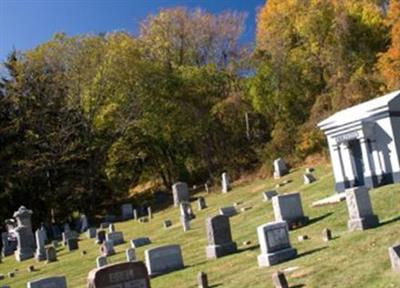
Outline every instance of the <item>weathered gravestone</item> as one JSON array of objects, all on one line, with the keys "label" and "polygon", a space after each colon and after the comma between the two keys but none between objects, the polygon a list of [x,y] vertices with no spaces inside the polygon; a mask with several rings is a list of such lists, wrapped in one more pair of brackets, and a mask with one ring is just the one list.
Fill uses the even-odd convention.
[{"label": "weathered gravestone", "polygon": [[86,234],[87,232],[87,236],[89,239],[96,238],[97,233],[97,229],[93,227],[89,227],[91,228],[88,228]]},{"label": "weathered gravestone", "polygon": [[316,181],[316,179],[311,173],[307,173],[303,175],[304,183],[305,184],[310,184]]},{"label": "weathered gravestone", "polygon": [[205,198],[203,197],[198,197],[197,201],[198,207],[198,209],[199,211],[204,209],[207,208],[206,201],[205,203]]},{"label": "weathered gravestone", "polygon": [[32,281],[27,283],[27,288],[67,288],[67,282],[65,277],[63,276],[53,276],[55,277],[51,277],[43,278],[38,280]]},{"label": "weathered gravestone", "polygon": [[15,230],[18,243],[17,245],[17,249],[15,252],[15,256],[17,261],[23,261],[34,257],[34,250],[31,245],[30,233],[26,227],[24,226],[18,226]]},{"label": "weathered gravestone", "polygon": [[46,248],[46,259],[47,263],[49,263],[57,261],[57,252],[55,248],[51,246]]},{"label": "weathered gravestone", "polygon": [[272,222],[262,225],[257,228],[258,239],[260,245],[261,253],[258,257],[258,265],[261,267],[274,265],[296,257],[297,255],[297,249],[292,248],[289,237],[289,233],[287,224],[284,220],[280,222]]},{"label": "weathered gravestone", "polygon": [[89,288],[151,288],[148,273],[145,265],[139,261],[134,262],[128,262],[109,265],[99,268],[91,270],[88,275],[87,286]]},{"label": "weathered gravestone", "polygon": [[99,230],[98,232],[97,230],[96,237],[96,244],[102,244],[106,239],[106,232],[103,230]]},{"label": "weathered gravestone", "polygon": [[133,239],[131,241],[131,247],[133,248],[137,248],[147,245],[151,244],[151,240],[147,237],[141,237]]},{"label": "weathered gravestone", "polygon": [[277,179],[278,179],[283,176],[287,174],[288,174],[289,171],[285,162],[282,158],[279,158],[274,161],[274,178]]},{"label": "weathered gravestone", "polygon": [[132,262],[136,260],[136,253],[134,248],[128,248],[128,250],[127,248],[125,252],[126,254],[126,258],[128,262]]},{"label": "weathered gravestone", "polygon": [[149,249],[145,251],[145,262],[150,276],[155,276],[163,274],[184,268],[184,264],[181,249],[179,245],[166,245],[158,247]]},{"label": "weathered gravestone", "polygon": [[194,213],[191,205],[190,202],[186,201],[184,201],[179,204],[180,208],[180,213],[181,217],[185,217],[191,220],[192,219],[194,219],[196,217]]},{"label": "weathered gravestone", "polygon": [[78,250],[79,248],[78,239],[76,238],[71,238],[67,240],[67,243],[68,251],[72,252],[70,251]]},{"label": "weathered gravestone", "polygon": [[106,240],[112,241],[114,245],[114,246],[119,245],[125,243],[123,235],[123,232],[121,232],[117,231],[119,232],[112,232],[107,234],[106,236]]},{"label": "weathered gravestone", "polygon": [[36,246],[37,246],[35,254],[35,259],[38,261],[42,261],[46,259],[45,242],[44,236],[42,232],[38,229],[35,233],[36,239]]},{"label": "weathered gravestone", "polygon": [[150,206],[148,207],[147,208],[147,214],[149,219],[152,219],[153,218],[152,209]]},{"label": "weathered gravestone", "polygon": [[[1,252],[4,257],[10,256],[10,255],[14,254],[15,248],[17,248],[12,245],[11,244],[8,238],[8,232],[2,232],[1,236],[2,238],[2,250]],[[15,243],[16,245],[16,242]]]},{"label": "weathered gravestone", "polygon": [[184,215],[183,216],[182,215],[180,219],[181,221],[181,222],[184,232],[188,232],[186,231],[190,230],[190,220],[188,216]]},{"label": "weathered gravestone", "polygon": [[174,203],[174,206],[178,206],[180,202],[185,201],[190,201],[190,196],[187,184],[183,182],[176,182],[172,187]]},{"label": "weathered gravestone", "polygon": [[84,214],[82,214],[80,218],[81,225],[80,230],[82,232],[86,232],[89,228],[89,222],[87,216]]},{"label": "weathered gravestone", "polygon": [[346,190],[346,201],[349,214],[348,229],[351,231],[363,230],[375,227],[379,225],[379,220],[377,216],[373,212],[368,189],[365,187],[355,187]]},{"label": "weathered gravestone", "polygon": [[273,197],[278,195],[277,191],[273,190],[269,190],[271,191],[267,191],[263,192],[263,200],[266,201],[271,201]]},{"label": "weathered gravestone", "polygon": [[272,274],[272,281],[275,288],[289,288],[289,286],[285,275],[283,272],[277,271]]},{"label": "weathered gravestone", "polygon": [[138,213],[137,209],[133,209],[133,216],[134,220],[138,220]]},{"label": "weathered gravestone", "polygon": [[209,288],[208,282],[208,278],[207,274],[203,272],[199,272],[197,277],[198,283],[198,287],[201,288]]},{"label": "weathered gravestone", "polygon": [[17,261],[22,261],[34,257],[34,250],[36,247],[33,233],[32,231],[31,216],[33,213],[32,211],[27,209],[22,205],[13,215],[17,221],[18,225],[14,230],[16,234],[17,240],[17,249],[15,252],[15,256]]},{"label": "weathered gravestone", "polygon": [[224,172],[221,177],[222,179],[221,181],[222,193],[226,193],[230,191],[231,189],[230,181],[229,176],[226,172]]},{"label": "weathered gravestone", "polygon": [[65,245],[67,245],[68,240],[71,239],[77,239],[79,238],[79,234],[75,231],[70,230],[66,232],[64,232],[62,233],[63,243]]},{"label": "weathered gravestone", "polygon": [[206,220],[206,227],[208,244],[206,248],[206,255],[208,259],[213,259],[225,256],[226,255],[231,254],[237,251],[237,244],[232,241],[231,229],[228,217],[223,215],[219,215],[212,217],[208,217]]},{"label": "weathered gravestone", "polygon": [[396,245],[388,248],[390,261],[391,261],[391,267],[394,272],[396,272],[400,273],[400,245]]},{"label": "weathered gravestone", "polygon": [[109,233],[115,232],[115,226],[112,222],[110,225],[109,223],[108,231],[109,229]]},{"label": "weathered gravestone", "polygon": [[41,223],[41,225],[40,230],[39,230],[42,235],[42,237],[44,240],[45,244],[48,243],[48,239],[46,227],[45,227],[44,223]]},{"label": "weathered gravestone", "polygon": [[291,229],[305,225],[309,222],[309,218],[304,215],[300,194],[298,193],[292,193],[288,194],[278,195],[272,198],[273,208],[274,213],[276,221],[285,221],[288,223],[289,229]]},{"label": "weathered gravestone", "polygon": [[170,227],[171,225],[172,227],[172,224],[171,220],[165,220],[163,223],[163,225],[165,229]]},{"label": "weathered gravestone", "polygon": [[103,267],[107,265],[108,265],[107,257],[105,256],[100,256],[96,258],[96,267],[99,268]]},{"label": "weathered gravestone", "polygon": [[121,210],[122,220],[128,220],[133,218],[133,208],[132,204],[128,203],[121,205]]},{"label": "weathered gravestone", "polygon": [[225,215],[223,216],[231,217],[237,214],[236,208],[232,206],[227,206],[229,207],[223,207],[219,209],[220,216],[221,215]]},{"label": "weathered gravestone", "polygon": [[102,245],[100,249],[102,257],[103,256],[110,256],[115,254],[114,246],[112,241],[106,240],[105,240]]},{"label": "weathered gravestone", "polygon": [[322,237],[323,241],[327,242],[332,240],[333,239],[332,237],[332,233],[330,229],[326,228],[324,230],[323,228]]}]

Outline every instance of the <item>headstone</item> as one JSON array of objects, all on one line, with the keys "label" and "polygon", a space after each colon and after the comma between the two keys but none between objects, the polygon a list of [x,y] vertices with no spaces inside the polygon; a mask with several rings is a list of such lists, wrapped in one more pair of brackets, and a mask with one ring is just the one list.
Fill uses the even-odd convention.
[{"label": "headstone", "polygon": [[115,225],[112,223],[111,223],[108,228],[109,228],[109,231],[110,233],[115,232]]},{"label": "headstone", "polygon": [[97,230],[96,237],[96,242],[97,244],[101,244],[105,241],[106,237],[106,232],[103,230],[99,230],[98,232]]},{"label": "headstone", "polygon": [[298,237],[298,241],[301,242],[309,239],[308,235],[299,235]]},{"label": "headstone", "polygon": [[127,262],[109,265],[99,268],[94,269],[88,273],[87,288],[151,288],[149,276],[146,267],[143,262],[137,261],[135,262]]},{"label": "headstone", "polygon": [[32,233],[31,215],[33,214],[32,211],[27,209],[22,205],[13,215],[17,222],[18,226],[14,230],[16,234],[17,240],[17,249],[15,252],[15,256],[17,261],[21,261],[34,257],[34,250],[36,247],[33,232]]},{"label": "headstone", "polygon": [[223,216],[231,217],[237,214],[236,208],[232,206],[227,206],[229,207],[223,207],[219,209],[220,216],[221,215],[225,215]]},{"label": "headstone", "polygon": [[198,287],[201,288],[209,288],[208,283],[208,278],[207,274],[203,272],[199,272],[197,277],[198,281]]},{"label": "headstone", "polygon": [[226,255],[231,254],[237,251],[237,244],[232,241],[231,228],[230,229],[229,217],[222,215],[218,215],[213,217],[208,217],[206,220],[206,226],[208,245],[206,248],[206,254],[208,259],[213,259],[225,256]]},{"label": "headstone", "polygon": [[67,240],[67,243],[68,251],[72,252],[70,251],[78,250],[79,248],[78,239],[76,238],[71,238]]},{"label": "headstone", "polygon": [[9,256],[13,254],[15,250],[10,244],[10,241],[8,239],[8,232],[2,232],[1,236],[2,238],[2,255],[5,257]]},{"label": "headstone", "polygon": [[276,221],[286,221],[290,229],[306,225],[310,219],[304,215],[300,194],[298,193],[291,193],[289,194],[278,195],[272,198],[273,208],[274,213]]},{"label": "headstone", "polygon": [[106,240],[105,240],[102,245],[100,249],[101,251],[101,255],[104,256],[110,256],[115,254],[114,246],[112,241]]},{"label": "headstone", "polygon": [[394,272],[396,272],[400,273],[400,245],[398,244],[394,246],[388,248],[390,261],[391,261],[391,267]]},{"label": "headstone", "polygon": [[205,188],[206,193],[209,193],[209,186],[206,182],[204,185],[204,190]]},{"label": "headstone", "polygon": [[106,240],[112,241],[115,247],[116,246],[125,243],[123,235],[123,232],[118,232],[120,231],[116,232],[108,233],[106,236]]},{"label": "headstone", "polygon": [[147,245],[151,244],[151,240],[147,237],[139,237],[141,238],[132,239],[131,242],[131,247],[133,248],[137,248]]},{"label": "headstone", "polygon": [[18,242],[17,249],[15,252],[15,256],[17,261],[23,261],[34,257],[34,249],[32,248],[31,241],[30,232],[26,226],[18,226],[15,230]]},{"label": "headstone", "polygon": [[287,166],[285,162],[282,158],[279,158],[274,161],[274,178],[277,179],[278,179],[285,175],[289,173]]},{"label": "headstone", "polygon": [[275,288],[289,288],[289,286],[284,273],[277,271],[272,274],[272,281]]},{"label": "headstone", "polygon": [[43,222],[42,221],[40,229],[40,233],[41,233],[44,240],[45,244],[48,243],[48,239],[47,232],[46,228]]},{"label": "headstone", "polygon": [[179,204],[180,208],[180,215],[183,216],[187,217],[190,221],[191,220],[195,218],[195,215],[191,206],[190,202],[184,201],[183,201]]},{"label": "headstone", "polygon": [[183,229],[184,232],[186,232],[190,230],[190,219],[186,216],[181,216],[181,222]]},{"label": "headstone", "polygon": [[228,174],[225,172],[223,172],[221,177],[222,179],[221,181],[222,193],[226,193],[230,191],[231,190],[230,181]]},{"label": "headstone", "polygon": [[263,200],[266,201],[271,201],[273,197],[278,195],[277,191],[273,190],[269,191],[263,192]]},{"label": "headstone", "polygon": [[96,258],[96,267],[99,268],[103,267],[107,265],[108,265],[108,261],[106,256],[100,256]]},{"label": "headstone", "polygon": [[88,228],[86,232],[87,234],[87,236],[89,239],[96,238],[97,233],[97,229],[93,227],[89,227],[91,228]]},{"label": "headstone", "polygon": [[186,183],[182,182],[176,182],[172,187],[174,203],[174,206],[178,206],[180,202],[185,201],[190,201],[190,197],[188,187]]},{"label": "headstone", "polygon": [[44,278],[37,280],[29,282],[28,281],[27,288],[67,288],[67,284],[66,279],[64,276],[53,276],[55,277],[50,277]]},{"label": "headstone", "polygon": [[310,173],[306,173],[306,175],[305,173],[303,177],[304,179],[304,184],[310,184],[316,181],[316,178]]},{"label": "headstone", "polygon": [[86,232],[89,228],[89,225],[88,220],[86,215],[82,214],[80,218],[81,222],[81,227],[80,231],[82,232]]},{"label": "headstone", "polygon": [[179,245],[167,245],[145,250],[145,262],[150,276],[154,276],[167,273],[184,268],[184,266],[181,249]]},{"label": "headstone", "polygon": [[308,173],[312,173],[316,170],[312,167],[307,167],[309,168],[306,168],[305,172]]},{"label": "headstone", "polygon": [[127,220],[132,219],[134,215],[133,214],[133,208],[132,204],[128,203],[124,204],[121,207],[122,220]]},{"label": "headstone", "polygon": [[325,228],[322,233],[322,235],[323,241],[327,242],[332,240],[332,233],[330,229],[326,228]]},{"label": "headstone", "polygon": [[297,250],[292,247],[290,241],[288,227],[285,221],[279,222],[272,222],[262,225],[257,228],[258,239],[260,245],[261,253],[258,257],[258,265],[261,267],[274,265],[296,257],[297,255]]},{"label": "headstone", "polygon": [[165,220],[163,223],[163,225],[165,229],[170,227],[171,225],[172,227],[172,224],[171,220]]},{"label": "headstone", "polygon": [[346,198],[347,206],[349,214],[348,227],[349,231],[359,231],[379,226],[379,220],[377,216],[373,212],[372,205],[370,199],[369,192],[367,188],[363,186],[351,188],[346,190]]},{"label": "headstone", "polygon": [[44,235],[39,229],[35,231],[36,241],[36,246],[37,246],[35,254],[35,259],[38,261],[42,261],[46,259],[45,242]]},{"label": "headstone", "polygon": [[149,219],[152,219],[153,218],[152,213],[152,209],[149,205],[149,207],[147,207],[147,214]]},{"label": "headstone", "polygon": [[63,244],[66,245],[67,245],[67,241],[70,239],[77,239],[79,238],[79,234],[75,231],[70,230],[66,232],[63,232],[62,234]]},{"label": "headstone", "polygon": [[133,214],[134,220],[138,220],[138,214],[137,209],[133,209]]},{"label": "headstone", "polygon": [[56,248],[55,248],[51,246],[50,246],[46,248],[46,259],[47,263],[49,263],[57,261],[57,253]]},{"label": "headstone", "polygon": [[198,209],[199,211],[204,209],[208,207],[206,205],[205,198],[203,197],[199,197],[197,200],[198,205]]},{"label": "headstone", "polygon": [[128,248],[128,250],[127,248],[125,252],[126,254],[126,258],[128,262],[131,262],[136,261],[136,253],[134,248]]},{"label": "headstone", "polygon": [[108,222],[103,222],[101,223],[100,224],[100,229],[108,229],[110,225],[110,223]]}]

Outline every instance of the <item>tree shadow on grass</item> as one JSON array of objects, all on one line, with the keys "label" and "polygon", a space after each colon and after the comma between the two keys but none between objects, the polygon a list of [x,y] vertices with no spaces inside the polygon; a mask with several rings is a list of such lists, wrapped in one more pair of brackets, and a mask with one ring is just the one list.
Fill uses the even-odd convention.
[{"label": "tree shadow on grass", "polygon": [[222,283],[215,283],[217,284],[210,285],[209,288],[212,288],[222,286]]},{"label": "tree shadow on grass", "polygon": [[320,221],[332,215],[333,213],[334,212],[329,212],[327,213],[317,217],[315,217],[309,220],[309,222],[307,226],[310,225],[311,225]]},{"label": "tree shadow on grass", "polygon": [[291,286],[288,288],[301,288],[306,286],[303,284],[299,284],[297,285]]},{"label": "tree shadow on grass", "polygon": [[383,220],[385,221],[380,222],[380,226],[382,226],[393,223],[400,220],[400,216],[397,216],[389,219]]},{"label": "tree shadow on grass", "polygon": [[258,244],[250,246],[249,247],[237,249],[239,250],[235,253],[240,253],[248,251],[252,251],[257,249],[261,246]]},{"label": "tree shadow on grass", "polygon": [[310,255],[326,249],[329,247],[325,246],[322,246],[324,247],[321,247],[314,249],[298,254],[298,258]]}]

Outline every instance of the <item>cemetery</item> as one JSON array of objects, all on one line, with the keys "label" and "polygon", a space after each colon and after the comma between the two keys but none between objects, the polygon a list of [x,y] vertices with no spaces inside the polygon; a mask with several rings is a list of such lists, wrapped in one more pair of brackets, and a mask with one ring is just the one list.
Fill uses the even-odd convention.
[{"label": "cemetery", "polygon": [[0,288],[370,288],[400,288],[400,0],[289,1],[273,0],[214,1],[210,0],[76,0],[44,1],[0,0]]},{"label": "cemetery", "polygon": [[[134,263],[127,259],[140,261],[151,275],[148,280],[152,287],[164,287],[165,280],[176,287],[194,287],[199,283],[207,281],[209,287],[220,283],[224,287],[274,287],[273,282],[286,280],[290,287],[298,285],[309,287],[337,287],[334,283],[342,283],[341,287],[354,287],[352,282],[367,288],[371,278],[388,287],[400,285],[398,274],[400,258],[397,245],[400,213],[396,204],[400,199],[397,185],[391,185],[368,191],[369,202],[365,200],[365,193],[353,200],[354,212],[349,212],[346,201],[315,208],[311,206],[313,201],[329,196],[334,180],[330,165],[321,165],[313,172],[318,179],[313,186],[304,184],[302,171],[290,172],[286,177],[294,180],[277,190],[278,196],[298,191],[301,196],[303,212],[310,219],[306,225],[293,230],[287,230],[285,222],[275,222],[273,201],[262,201],[264,192],[273,188],[278,181],[271,178],[258,180],[236,186],[234,182],[231,191],[226,194],[219,191],[210,195],[204,191],[199,193],[207,202],[207,207],[196,212],[196,217],[191,220],[191,229],[184,233],[180,225],[175,225],[162,229],[164,219],[179,224],[181,215],[178,207],[172,207],[154,214],[154,221],[141,223],[132,219],[114,223],[115,231],[123,233],[124,243],[115,246],[106,238],[109,228],[97,231],[106,231],[103,240],[106,245],[112,245],[112,251],[106,256],[102,256],[100,245],[84,233],[79,234],[77,251],[69,251],[69,246],[47,244],[44,251],[39,244],[35,249],[29,250],[30,258],[21,262],[16,261],[14,254],[1,258],[0,275],[5,275],[4,279],[0,278],[0,287],[7,285],[18,288],[27,287],[28,281],[32,287],[47,277],[54,277],[63,284],[64,276],[68,287],[87,287],[87,279],[93,276],[96,267],[111,269],[119,263]],[[379,226],[371,229],[351,232],[348,227],[348,221],[359,223],[377,214]],[[238,208],[251,205],[253,209],[242,212],[233,217],[219,216],[220,205],[228,207],[234,202]],[[226,223],[213,222],[213,232],[207,232],[207,218],[214,215],[228,220],[231,235],[226,238]],[[207,245],[225,247],[223,258],[217,255],[219,250]],[[297,238],[307,234],[307,240],[299,242]],[[206,250],[211,250],[211,259],[207,258]],[[27,268],[32,264],[35,268],[31,273]],[[374,274],[377,269],[386,277]],[[28,207],[32,212],[31,217],[35,217],[35,210]],[[277,271],[283,271],[283,275],[274,275]],[[37,261],[42,258],[44,252],[45,261]],[[251,277],[241,276],[248,274],[255,275]],[[84,255],[80,254],[83,250],[88,252]],[[244,246],[245,241],[252,243]]]}]

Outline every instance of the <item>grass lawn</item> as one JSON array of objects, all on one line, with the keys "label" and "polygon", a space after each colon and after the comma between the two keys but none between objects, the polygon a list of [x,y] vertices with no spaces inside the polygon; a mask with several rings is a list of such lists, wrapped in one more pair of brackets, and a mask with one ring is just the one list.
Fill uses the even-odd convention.
[{"label": "grass lawn", "polygon": [[[116,230],[124,232],[126,243],[115,247],[117,254],[109,258],[109,264],[125,260],[125,250],[130,245],[128,240],[142,236],[148,236],[153,241],[151,245],[137,249],[136,254],[140,260],[144,260],[144,249],[165,244],[181,244],[186,269],[151,279],[152,288],[170,287],[179,288],[197,287],[197,272],[202,271],[207,273],[212,287],[251,288],[272,287],[271,276],[272,271],[293,267],[292,271],[285,274],[291,286],[300,287],[383,288],[400,287],[400,275],[391,272],[387,248],[400,240],[400,185],[389,185],[371,191],[374,212],[379,216],[382,226],[363,232],[347,233],[347,211],[345,202],[330,206],[315,208],[310,207],[312,202],[333,194],[333,178],[330,166],[323,165],[316,167],[317,182],[303,186],[303,169],[297,169],[280,180],[267,179],[257,180],[235,186],[229,194],[213,193],[208,195],[201,193],[195,196],[205,196],[209,208],[197,212],[197,203],[191,203],[197,216],[191,223],[191,230],[185,233],[179,223],[179,209],[172,207],[156,214],[150,223],[142,223],[131,221],[116,223]],[[256,230],[257,226],[274,220],[271,203],[263,202],[261,193],[286,179],[292,179],[291,183],[277,189],[280,193],[300,191],[305,213],[313,221],[307,226],[290,232],[292,244],[298,251],[299,255],[296,259],[268,268],[258,268],[257,257],[259,250]],[[13,288],[26,287],[27,281],[47,276],[63,275],[67,277],[68,287],[86,287],[86,280],[88,272],[95,267],[95,260],[99,253],[99,246],[82,234],[80,243],[80,250],[70,253],[63,247],[58,250],[58,261],[50,264],[28,260],[17,264],[13,256],[5,258],[0,267],[0,275],[18,268],[15,278],[6,278],[0,281],[0,286],[9,285]],[[208,215],[216,214],[219,207],[230,205],[235,202],[241,202],[238,208],[245,207],[253,208],[230,218],[233,238],[238,244],[239,252],[216,260],[206,260],[205,249],[206,244],[205,219]],[[323,228],[331,228],[335,240],[326,243],[322,241],[322,232]],[[162,222],[167,219],[171,219],[174,225],[167,230],[163,228]],[[302,242],[297,242],[297,236],[307,234],[310,239]],[[27,268],[34,264],[38,271],[28,273]],[[243,242],[251,240],[251,245],[243,247]],[[87,250],[87,255],[81,255],[81,250]]]}]

